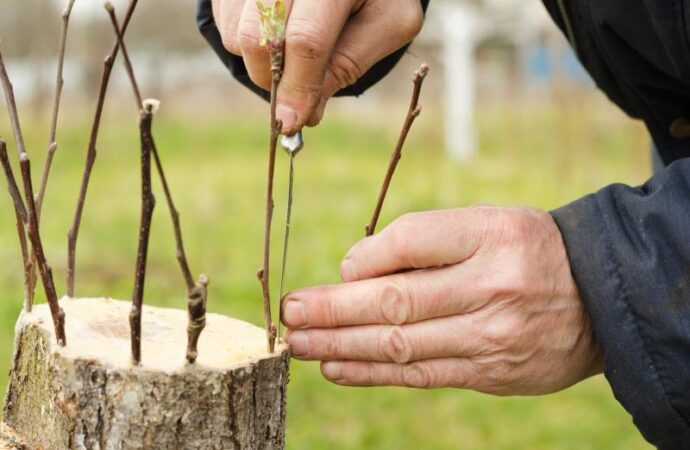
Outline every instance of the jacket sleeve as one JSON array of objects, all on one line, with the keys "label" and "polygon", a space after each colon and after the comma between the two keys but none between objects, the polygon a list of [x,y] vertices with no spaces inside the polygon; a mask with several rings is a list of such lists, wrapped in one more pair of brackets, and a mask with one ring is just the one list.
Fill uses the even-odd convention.
[{"label": "jacket sleeve", "polygon": [[635,423],[647,440],[662,449],[689,449],[690,443],[690,159],[682,159],[668,167],[641,187],[613,185],[551,213],[562,233],[568,252],[572,270],[604,356],[606,376],[616,397],[631,414]]},{"label": "jacket sleeve", "polygon": [[[211,0],[198,0],[197,25],[201,33],[234,77],[245,86],[265,99],[269,99],[269,93],[255,85],[250,79],[242,57],[231,54],[224,48],[220,34],[214,21]],[[338,92],[335,96],[359,96],[382,79],[391,71],[404,55],[410,45],[407,45],[378,62],[363,76],[354,84]],[[420,0],[425,13],[430,0]]]}]

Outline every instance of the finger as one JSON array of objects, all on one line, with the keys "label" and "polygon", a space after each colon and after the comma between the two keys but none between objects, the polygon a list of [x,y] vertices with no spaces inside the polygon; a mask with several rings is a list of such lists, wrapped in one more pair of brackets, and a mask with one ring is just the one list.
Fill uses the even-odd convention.
[{"label": "finger", "polygon": [[339,38],[328,67],[325,78],[323,95],[327,98],[332,97],[337,91],[353,84],[367,72],[377,62],[411,42],[421,29],[423,22],[423,13],[420,2],[416,0],[379,0],[367,2],[349,21]]},{"label": "finger", "polygon": [[331,55],[341,32],[358,1],[351,0],[345,1],[300,0],[294,4],[287,24],[286,33],[285,68],[277,96],[278,108],[278,119],[282,121],[284,134],[292,134],[300,129],[310,118],[320,102],[325,75]]},{"label": "finger", "polygon": [[429,320],[402,326],[388,326],[376,325],[323,329],[289,331],[287,338],[293,357],[304,360],[339,361],[345,360],[360,361],[407,363],[420,360],[461,356],[466,357],[474,356],[481,351],[481,330],[477,329],[474,318],[470,315],[458,315],[445,318]]},{"label": "finger", "polygon": [[216,20],[216,24],[219,30],[222,40],[224,46],[229,52],[239,56],[241,52],[238,36],[239,25],[245,2],[245,0],[214,0],[214,11],[217,11]]},{"label": "finger", "polygon": [[481,209],[471,208],[407,214],[394,222],[377,235],[367,238],[355,245],[346,256],[341,265],[341,275],[345,282],[372,278],[405,270],[435,267],[460,263],[472,257],[481,244],[481,239],[488,227],[492,226],[489,215]]},{"label": "finger", "polygon": [[308,121],[307,126],[316,126],[322,121],[327,101],[340,90],[355,83],[378,62],[410,42],[420,32],[423,19],[421,4],[416,0],[396,0],[394,5],[388,6],[389,0],[368,1],[348,22],[339,38],[328,65],[324,79],[322,96],[318,106]]},{"label": "finger", "polygon": [[404,364],[373,362],[339,361],[321,363],[321,371],[325,378],[334,383],[346,386],[396,386],[427,389],[446,387],[463,388],[471,389],[478,385],[479,380],[473,363],[469,359],[459,358],[446,358],[421,361],[409,364]]},{"label": "finger", "polygon": [[220,30],[220,23],[222,22],[221,18],[220,11],[222,0],[212,0],[212,11],[213,17],[218,29]]},{"label": "finger", "polygon": [[283,322],[289,329],[326,328],[374,324],[401,325],[436,318],[473,312],[485,306],[493,295],[489,282],[485,283],[485,269],[471,266],[453,266],[407,273],[337,285],[317,287],[294,291],[286,295],[282,305]]},{"label": "finger", "polygon": [[[260,17],[257,5],[255,0],[249,0],[245,2],[238,27],[237,37],[242,56],[250,78],[256,85],[266,90],[270,90],[271,86],[271,76],[269,55],[267,49],[260,46]],[[287,13],[289,15],[294,0],[285,0],[285,4]]]}]

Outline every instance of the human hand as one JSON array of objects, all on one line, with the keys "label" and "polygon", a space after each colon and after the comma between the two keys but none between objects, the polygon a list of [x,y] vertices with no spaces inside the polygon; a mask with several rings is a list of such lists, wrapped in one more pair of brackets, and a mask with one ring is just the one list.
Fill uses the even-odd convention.
[{"label": "human hand", "polygon": [[412,214],[402,217],[380,233],[357,244],[343,261],[341,269],[344,284],[311,288],[288,293],[283,303],[283,320],[288,329],[287,338],[295,358],[322,361],[322,374],[334,383],[355,386],[392,385],[421,388],[458,387],[499,395],[532,395],[550,393],[566,388],[602,370],[602,359],[572,276],[560,232],[550,215],[540,210],[525,208],[472,207],[474,208]]},{"label": "human hand", "polygon": [[[410,42],[421,30],[423,15],[420,0],[286,0],[288,15],[284,74],[277,95],[277,118],[283,122],[283,134],[292,135],[305,125],[314,126],[320,122],[328,100],[339,90],[353,84],[377,62]],[[243,57],[250,77],[255,84],[270,91],[271,80],[270,65],[266,50],[259,46],[259,14],[255,0],[213,0],[213,14],[225,47],[229,52]]]}]

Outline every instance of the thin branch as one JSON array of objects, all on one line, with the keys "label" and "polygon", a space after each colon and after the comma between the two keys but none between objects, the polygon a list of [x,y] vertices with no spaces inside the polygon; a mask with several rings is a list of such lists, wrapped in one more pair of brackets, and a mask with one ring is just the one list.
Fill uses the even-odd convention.
[{"label": "thin branch", "polygon": [[181,228],[180,215],[174,203],[170,189],[157,148],[155,141],[152,136],[152,149],[155,163],[164,192],[173,225],[174,233],[176,244],[176,256],[188,290],[191,291],[195,286],[192,274],[187,260]]},{"label": "thin branch", "polygon": [[[19,121],[13,88],[6,70],[2,55],[0,52],[0,82],[5,93],[7,106],[18,148],[21,173],[23,181],[25,208],[24,213],[19,205],[17,195],[18,189],[14,176],[8,177],[8,182],[15,206],[16,214],[24,224],[24,229],[28,229],[27,233],[31,244],[32,252],[37,260],[48,303],[50,308],[58,344],[62,346],[66,345],[66,340],[64,328],[64,312],[59,305],[51,269],[47,262],[41,240],[35,206],[31,177],[29,156],[26,151]],[[22,251],[24,260],[25,273],[32,273],[31,259],[24,247]],[[12,174],[8,159],[4,150],[3,164],[6,174]],[[28,249],[27,243],[23,241],[22,245]]]},{"label": "thin branch", "polygon": [[198,341],[200,336],[206,325],[206,309],[208,288],[209,280],[205,275],[201,275],[195,287],[189,291],[188,300],[188,326],[187,330],[188,336],[188,342],[186,354],[187,361],[191,364],[195,362],[198,356]]},{"label": "thin branch", "polygon": [[[32,310],[34,299],[34,290],[36,275],[33,269],[33,263],[32,252],[29,247],[26,237],[28,217],[25,211],[22,217],[16,203],[15,204],[15,211],[17,218],[17,229],[20,242],[20,246],[24,271],[24,285],[25,291],[24,308],[28,313]],[[25,146],[22,132],[17,110],[13,87],[7,73],[2,54],[0,51],[0,81],[5,95],[8,112],[15,139],[17,151],[19,155],[25,152]],[[14,184],[16,190],[16,181]],[[22,198],[20,194],[18,198]]]},{"label": "thin branch", "polygon": [[53,277],[52,270],[47,262],[39,231],[38,221],[31,178],[30,160],[27,153],[23,153],[20,157],[20,167],[23,180],[26,204],[28,212],[28,217],[29,237],[36,259],[54,324],[57,342],[61,346],[66,346],[65,323],[65,314],[59,303]]},{"label": "thin branch", "polygon": [[140,123],[141,147],[141,193],[142,197],[141,218],[137,256],[136,261],[134,289],[132,300],[132,307],[130,317],[132,359],[134,364],[138,365],[141,360],[141,318],[144,293],[148,248],[152,216],[155,206],[155,199],[152,193],[151,178],[151,164],[152,142],[151,130],[152,126],[153,109],[149,107],[141,112]]},{"label": "thin branch", "polygon": [[[76,208],[71,229],[68,234],[67,290],[68,296],[74,297],[75,274],[76,258],[76,246],[87,192],[93,167],[97,153],[96,147],[104,103],[108,87],[114,61],[119,51],[119,43],[116,39],[110,54],[105,59],[103,65],[103,73],[87,151],[86,161],[83,174]],[[125,19],[122,26],[121,35],[125,33],[139,0],[130,0]]]},{"label": "thin branch", "polygon": [[26,228],[25,224],[28,223],[28,216],[9,160],[5,142],[0,139],[0,160],[5,176],[7,183],[8,191],[13,202],[15,213],[17,231],[19,240],[24,272],[25,303],[24,307],[26,311],[30,311],[31,307],[29,293],[32,292],[31,279],[31,274],[33,271],[31,254],[30,254],[26,238]]},{"label": "thin branch", "polygon": [[264,305],[264,316],[268,342],[268,352],[274,352],[277,335],[276,327],[272,320],[270,289],[270,253],[271,231],[274,206],[273,193],[276,154],[279,135],[282,129],[282,123],[276,118],[277,100],[277,91],[282,75],[282,65],[284,50],[284,45],[271,46],[270,52],[271,58],[272,86],[271,90],[270,121],[271,131],[269,153],[266,200],[263,261],[263,267],[257,274],[261,283]]},{"label": "thin branch", "polygon": [[123,35],[120,30],[120,28],[113,5],[109,2],[105,2],[105,8],[109,15],[119,45],[122,51],[125,68],[129,77],[139,109],[143,109],[143,102],[139,87],[135,77],[130,57],[124,42]]},{"label": "thin branch", "polygon": [[[176,243],[176,256],[178,261],[189,293],[195,288],[195,284],[187,259],[180,224],[179,213],[174,203],[172,196],[154,138],[151,136],[151,148],[158,174],[162,184],[171,218],[173,225]],[[109,1],[105,6],[110,16],[113,27],[123,53],[123,58],[126,70],[138,105],[143,108],[144,104],[130,58],[129,59],[127,48],[119,31],[119,26],[114,8]]]},{"label": "thin branch", "polygon": [[[74,4],[76,0],[69,0],[68,4],[62,15],[62,28],[58,54],[58,59],[55,94],[51,121],[51,125],[49,143],[38,192],[35,198],[37,219],[40,225],[42,208],[46,189],[54,157],[58,147],[56,142],[57,126],[61,96],[64,83],[63,74],[66,44],[69,21]],[[37,281],[36,272],[36,258],[32,254],[31,261],[31,269],[29,279],[29,289],[30,293],[27,303],[27,310],[31,311]]]},{"label": "thin branch", "polygon": [[19,219],[22,223],[28,223],[28,214],[22,199],[22,196],[15,178],[8,156],[5,141],[0,140],[0,163],[2,166],[8,186],[8,191],[12,200],[16,212]]},{"label": "thin branch", "polygon": [[61,98],[64,84],[63,74],[68,28],[72,10],[76,0],[69,0],[67,5],[62,14],[62,25],[60,41],[58,52],[58,58],[55,93],[52,114],[48,151],[45,159],[41,181],[36,199],[35,198],[37,214],[40,224],[40,217],[47,184],[55,153],[57,150],[57,128]]},{"label": "thin branch", "polygon": [[[176,244],[176,256],[187,287],[188,305],[188,340],[186,358],[189,363],[194,363],[198,356],[198,340],[206,324],[206,308],[209,279],[206,275],[201,275],[197,283],[195,283],[187,260],[181,228],[179,213],[174,203],[171,192],[155,142],[153,135],[149,133],[151,150],[159,177],[162,185],[173,225]],[[135,97],[140,108],[150,108],[149,111],[154,111],[155,106],[147,104],[147,101],[143,101],[126,45],[122,39],[114,7],[108,2],[105,7],[109,14],[115,32],[118,37],[119,44],[122,50],[124,63]]]},{"label": "thin branch", "polygon": [[408,135],[415,120],[421,113],[421,107],[418,105],[423,82],[429,71],[429,66],[423,63],[419,69],[414,72],[413,80],[414,88],[410,105],[404,125],[400,135],[395,149],[391,156],[390,162],[388,168],[377,202],[373,215],[369,224],[366,228],[366,236],[372,236],[375,232],[376,226],[388,191],[394,174],[402,155],[403,148]]}]

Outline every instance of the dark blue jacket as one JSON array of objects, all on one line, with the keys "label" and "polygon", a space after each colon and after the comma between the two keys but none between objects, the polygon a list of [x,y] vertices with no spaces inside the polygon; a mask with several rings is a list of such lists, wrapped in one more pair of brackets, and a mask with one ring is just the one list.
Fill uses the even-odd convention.
[{"label": "dark blue jacket", "polygon": [[[690,158],[690,94],[690,0],[543,0],[550,14],[572,44],[580,59],[601,89],[626,113],[645,122],[666,168],[641,187],[613,185],[552,212],[566,243],[572,270],[604,355],[606,376],[616,397],[631,414],[635,423],[647,440],[663,450],[690,449]],[[241,82],[260,93],[249,79],[241,59],[225,53],[212,18],[209,0],[200,0],[198,23],[202,32],[228,67]],[[339,95],[358,95],[387,74],[403,54],[403,49],[377,65],[354,86],[343,91]],[[425,8],[429,0],[421,0]]]}]

